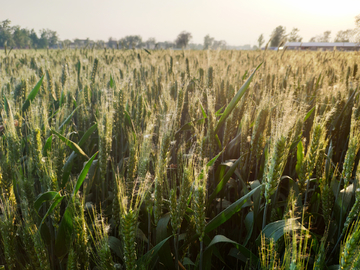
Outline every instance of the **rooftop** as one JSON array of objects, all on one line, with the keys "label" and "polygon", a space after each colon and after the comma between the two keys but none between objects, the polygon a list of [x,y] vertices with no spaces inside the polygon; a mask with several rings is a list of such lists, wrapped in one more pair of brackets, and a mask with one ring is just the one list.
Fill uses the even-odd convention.
[{"label": "rooftop", "polygon": [[289,42],[285,43],[284,47],[359,47],[360,45],[359,43],[341,42],[332,42],[334,43],[328,42]]}]

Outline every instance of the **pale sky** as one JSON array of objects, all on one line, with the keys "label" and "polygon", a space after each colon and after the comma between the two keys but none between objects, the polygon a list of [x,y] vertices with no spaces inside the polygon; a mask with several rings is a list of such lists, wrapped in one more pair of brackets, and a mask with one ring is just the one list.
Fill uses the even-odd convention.
[{"label": "pale sky", "polygon": [[127,35],[141,35],[144,41],[151,37],[155,37],[157,41],[174,41],[179,33],[184,30],[192,33],[193,38],[190,42],[202,44],[205,35],[209,34],[217,40],[225,40],[228,45],[256,44],[259,36],[262,32],[267,41],[273,29],[280,25],[285,26],[288,33],[295,27],[300,29],[299,35],[303,37],[303,41],[308,41],[311,37],[322,33],[327,30],[332,30],[331,39],[333,39],[338,31],[355,27],[354,19],[356,15],[360,14],[360,0],[325,1],[309,0],[225,0],[218,1],[210,0],[106,0],[6,0],[0,0],[0,21],[7,19],[11,20],[11,24],[38,31],[43,28],[48,28],[57,32],[61,40],[78,38],[83,39],[89,38],[93,40],[107,40],[111,35],[114,39],[119,39]]}]

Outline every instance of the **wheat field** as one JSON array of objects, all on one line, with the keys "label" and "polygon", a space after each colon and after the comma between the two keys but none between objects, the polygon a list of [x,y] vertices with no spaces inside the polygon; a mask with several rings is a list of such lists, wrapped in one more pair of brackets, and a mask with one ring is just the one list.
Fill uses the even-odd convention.
[{"label": "wheat field", "polygon": [[0,124],[0,269],[259,269],[360,269],[360,222],[358,218],[360,210],[360,99],[358,91],[360,54],[356,52],[222,51],[124,50],[83,48],[58,50],[19,50],[0,52],[1,119]]}]

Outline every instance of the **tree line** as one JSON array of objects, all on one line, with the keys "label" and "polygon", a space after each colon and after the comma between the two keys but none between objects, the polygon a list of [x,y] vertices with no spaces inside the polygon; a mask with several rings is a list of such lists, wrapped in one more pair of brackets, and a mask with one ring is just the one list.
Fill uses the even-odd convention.
[{"label": "tree line", "polygon": [[[160,48],[166,49],[173,48],[208,49],[226,49],[228,46],[226,40],[216,40],[208,34],[204,38],[203,44],[198,44],[190,43],[192,36],[191,32],[183,31],[178,34],[177,38],[173,41],[158,42],[152,37],[144,41],[140,35],[129,35],[117,40],[111,36],[107,42],[101,40],[93,41],[88,38],[84,40],[78,39],[60,41],[57,32],[49,29],[41,29],[39,36],[33,29],[21,28],[19,25],[11,26],[11,22],[9,19],[0,22],[0,47],[19,48],[53,48],[57,46],[66,47],[73,45],[77,47],[82,47],[90,45],[97,45],[101,47],[106,46],[110,48],[126,49],[139,48],[155,49]],[[360,42],[360,13],[355,19],[355,28],[338,31],[334,39],[331,39],[331,31],[326,31],[322,34],[317,35],[311,38],[308,42]],[[293,28],[290,33],[286,33],[286,28],[280,25],[274,29],[270,36],[269,47],[277,47],[281,46],[287,42],[300,42],[304,39],[299,35],[299,28]],[[257,48],[255,45],[252,49],[261,48],[265,43],[265,39],[262,33],[257,40]]]},{"label": "tree line", "polygon": [[[360,42],[360,15],[355,17],[355,28],[353,29],[342,30],[338,31],[334,39],[331,39],[331,31],[326,31],[323,33],[310,38],[309,42],[353,42],[357,43]],[[286,33],[286,27],[280,25],[274,29],[270,37],[270,42],[269,47],[277,47],[281,46],[287,42],[300,42],[304,39],[299,35],[299,29],[294,27],[290,33]],[[259,49],[264,45],[265,41],[263,33],[261,34],[257,41]]]},{"label": "tree line", "polygon": [[59,40],[57,32],[49,29],[44,29],[40,30],[40,36],[33,30],[35,29],[29,30],[21,27],[17,25],[15,26],[11,26],[11,21],[7,19],[0,23],[0,47],[4,47],[7,46],[11,48],[42,48],[53,47],[57,44]]},{"label": "tree line", "polygon": [[123,49],[142,48],[154,49],[159,48],[167,49],[172,48],[181,48],[202,49],[204,48],[209,49],[226,48],[226,43],[224,40],[218,41],[208,35],[204,39],[204,44],[190,44],[190,40],[192,39],[192,34],[186,31],[182,31],[173,42],[171,41],[157,42],[155,38],[152,37],[145,41],[144,42],[140,35],[129,35],[117,40],[111,36],[107,42],[102,40],[93,41],[88,38],[84,40],[76,38],[72,41],[68,39],[61,41],[56,31],[53,31],[49,29],[41,29],[39,35],[32,29],[23,28],[17,25],[12,27],[10,19],[0,22],[0,48],[6,47],[22,49],[27,48],[40,48],[38,49],[59,47],[63,48],[73,45],[77,47],[92,46],[96,46]]},{"label": "tree line", "polygon": [[142,37],[138,35],[134,36],[127,36],[117,41],[114,38],[110,37],[107,43],[109,47],[130,48],[128,49],[135,48],[144,47],[150,49],[162,48],[166,49],[171,48],[185,48],[189,47],[193,49],[226,49],[227,43],[225,40],[216,40],[208,34],[204,38],[204,44],[193,44],[195,43],[189,44],[192,38],[192,34],[186,31],[182,31],[177,37],[174,42],[169,41],[161,42],[157,42],[155,38],[152,37],[145,41],[142,41]]}]

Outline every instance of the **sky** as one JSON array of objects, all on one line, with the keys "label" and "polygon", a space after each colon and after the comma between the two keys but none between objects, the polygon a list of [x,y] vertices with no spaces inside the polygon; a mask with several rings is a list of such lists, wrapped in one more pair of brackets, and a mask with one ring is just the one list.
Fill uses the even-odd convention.
[{"label": "sky", "polygon": [[308,41],[311,37],[319,35],[328,30],[332,31],[331,38],[333,39],[338,31],[355,28],[355,15],[360,14],[360,0],[325,1],[307,0],[217,0],[108,0],[0,0],[0,22],[9,18],[12,26],[16,25],[37,31],[44,28],[53,30],[57,32],[61,40],[80,38],[78,39],[106,40],[110,37],[117,39],[130,35],[141,35],[144,41],[153,36],[158,41],[174,41],[180,32],[185,31],[192,33],[192,43],[203,43],[204,37],[208,34],[216,40],[225,40],[228,45],[241,45],[248,44],[255,45],[260,34],[264,34],[265,40],[268,40],[272,32],[277,26],[283,25],[289,33],[294,26],[300,30],[299,35],[303,37],[303,41]]}]

